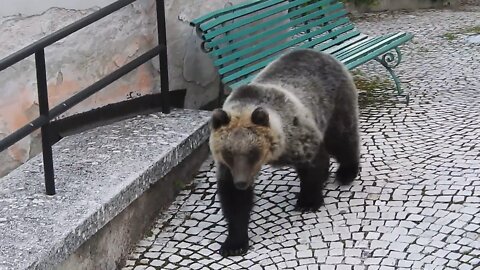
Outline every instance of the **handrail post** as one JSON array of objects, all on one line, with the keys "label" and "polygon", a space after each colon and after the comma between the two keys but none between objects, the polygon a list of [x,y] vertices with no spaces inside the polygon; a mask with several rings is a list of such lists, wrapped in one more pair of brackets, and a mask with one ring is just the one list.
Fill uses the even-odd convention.
[{"label": "handrail post", "polygon": [[[52,150],[50,126],[50,120],[46,124],[41,127],[42,148],[44,171],[46,194],[49,195],[55,195],[54,171],[53,164]],[[48,91],[46,75],[45,55],[43,47],[35,53],[36,72],[37,82],[38,98],[40,114],[41,116],[45,116],[48,120],[49,116]]]},{"label": "handrail post", "polygon": [[161,104],[163,113],[170,113],[169,90],[168,62],[167,52],[166,31],[166,24],[164,0],[156,0],[157,26],[158,37],[159,49],[160,70],[161,86],[161,97],[162,99]]}]

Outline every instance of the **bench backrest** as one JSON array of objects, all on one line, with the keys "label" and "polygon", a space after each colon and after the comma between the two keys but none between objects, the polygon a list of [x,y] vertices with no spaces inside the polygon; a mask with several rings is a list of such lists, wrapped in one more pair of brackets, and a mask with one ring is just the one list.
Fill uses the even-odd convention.
[{"label": "bench backrest", "polygon": [[198,35],[203,39],[202,47],[212,58],[220,74],[223,83],[228,86],[240,85],[247,82],[260,70],[287,50],[294,48],[310,48],[314,47],[319,50],[324,50],[350,39],[360,34],[351,23],[347,16],[347,12],[343,3],[335,0],[254,0],[213,12],[191,22],[191,26],[196,26]]}]

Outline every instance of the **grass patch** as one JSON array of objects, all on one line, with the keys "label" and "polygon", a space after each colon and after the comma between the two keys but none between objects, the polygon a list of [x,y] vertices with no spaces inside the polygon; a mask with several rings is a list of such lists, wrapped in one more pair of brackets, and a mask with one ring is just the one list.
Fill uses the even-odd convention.
[{"label": "grass patch", "polygon": [[463,30],[462,33],[469,34],[480,34],[480,25],[472,27],[471,27]]},{"label": "grass patch", "polygon": [[459,34],[480,34],[480,25],[476,25],[478,26],[475,26],[464,29],[454,32],[450,32],[443,35],[444,38],[450,41],[457,39]]},{"label": "grass patch", "polygon": [[368,78],[367,77],[362,71],[358,70],[353,70],[352,73],[354,80],[356,86],[358,90],[366,92],[370,92],[374,90],[382,89],[391,87],[391,83],[388,79],[375,76]]},{"label": "grass patch", "polygon": [[447,33],[443,35],[444,37],[445,38],[450,41],[455,40],[457,38],[456,34],[452,33]]},{"label": "grass patch", "polygon": [[182,180],[178,179],[177,178],[174,182],[174,186],[176,190],[182,190],[184,189],[186,185],[185,184]]},{"label": "grass patch", "polygon": [[149,230],[146,234],[145,236],[148,238],[154,236],[153,230]]},{"label": "grass patch", "polygon": [[368,76],[359,70],[353,70],[351,72],[357,89],[359,93],[359,104],[361,108],[377,104],[378,106],[382,106],[389,101],[391,94],[391,90],[393,86],[392,81],[388,78],[381,77],[377,76]]},{"label": "grass patch", "polygon": [[424,53],[429,52],[431,51],[427,48],[425,47],[420,47],[419,50],[419,52],[426,52]]},{"label": "grass patch", "polygon": [[378,77],[375,77],[371,79],[367,79],[359,77],[354,79],[355,84],[357,88],[358,89],[367,92],[371,92],[371,91],[390,87],[391,86],[390,81],[386,79],[382,79]]}]

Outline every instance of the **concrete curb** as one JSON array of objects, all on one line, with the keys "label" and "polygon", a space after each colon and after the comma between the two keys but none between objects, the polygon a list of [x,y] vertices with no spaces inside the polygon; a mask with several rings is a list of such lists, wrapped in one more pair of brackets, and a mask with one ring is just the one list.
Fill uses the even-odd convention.
[{"label": "concrete curb", "polygon": [[141,116],[100,127],[75,135],[63,139],[54,146],[54,153],[57,190],[57,196],[48,196],[44,195],[42,161],[40,156],[35,157],[5,177],[0,182],[0,238],[2,243],[0,251],[0,269],[53,269],[71,255],[83,244],[167,174],[207,140],[209,113],[205,111],[175,110],[170,115],[154,114]]}]

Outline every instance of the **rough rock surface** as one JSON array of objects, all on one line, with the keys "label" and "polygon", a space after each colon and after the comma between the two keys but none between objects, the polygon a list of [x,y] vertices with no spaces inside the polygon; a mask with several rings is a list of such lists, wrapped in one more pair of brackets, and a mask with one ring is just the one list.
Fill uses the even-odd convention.
[{"label": "rough rock surface", "polygon": [[194,150],[208,139],[208,128],[207,124],[210,114],[204,111],[182,110],[174,110],[171,114],[165,115],[160,113],[140,116],[97,128],[62,139],[54,146],[53,151],[57,194],[53,196],[45,196],[42,160],[40,155],[29,161],[5,177],[0,183],[0,269],[54,269],[55,265],[64,260],[82,244],[148,189],[150,185],[157,182]]}]

